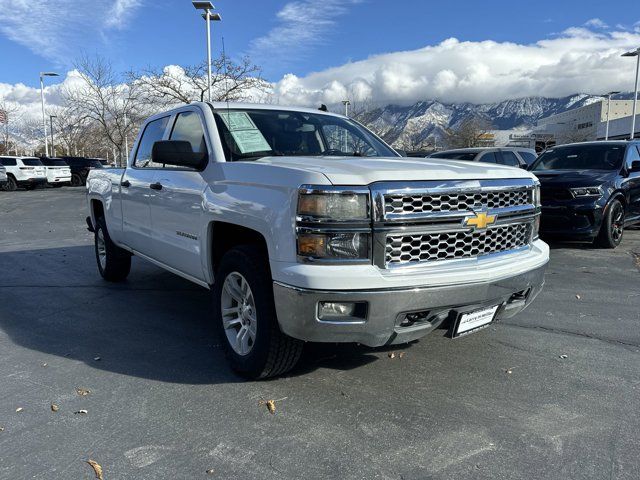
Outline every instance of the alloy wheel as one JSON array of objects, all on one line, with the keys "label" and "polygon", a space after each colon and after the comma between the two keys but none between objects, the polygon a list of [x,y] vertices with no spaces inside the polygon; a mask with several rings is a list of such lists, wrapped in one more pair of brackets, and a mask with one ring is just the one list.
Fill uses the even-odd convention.
[{"label": "alloy wheel", "polygon": [[611,215],[611,234],[612,238],[616,244],[620,243],[621,239],[623,235],[624,223],[624,210],[620,204],[616,204],[613,211]]},{"label": "alloy wheel", "polygon": [[106,242],[105,242],[103,230],[101,228],[97,230],[96,239],[96,246],[101,269],[104,271],[106,267],[107,256],[106,247]]},{"label": "alloy wheel", "polygon": [[220,305],[224,330],[228,341],[233,350],[239,355],[246,356],[251,352],[255,344],[257,329],[257,315],[254,297],[248,282],[239,272],[231,272],[226,277],[222,288]]}]

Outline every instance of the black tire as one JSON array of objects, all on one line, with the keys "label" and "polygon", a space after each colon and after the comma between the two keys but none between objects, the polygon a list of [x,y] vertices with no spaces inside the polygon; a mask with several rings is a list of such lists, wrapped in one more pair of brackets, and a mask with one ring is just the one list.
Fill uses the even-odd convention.
[{"label": "black tire", "polygon": [[17,183],[15,179],[11,176],[7,175],[9,176],[7,178],[8,182],[5,187],[5,190],[8,191],[16,191],[17,189]]},{"label": "black tire", "polygon": [[[262,379],[280,375],[292,369],[298,361],[302,352],[303,342],[286,335],[279,328],[274,302],[272,280],[267,260],[258,247],[246,245],[233,248],[224,255],[216,274],[216,281],[213,287],[213,302],[215,326],[233,370],[244,377],[252,379]],[[222,316],[224,284],[229,275],[240,274],[248,284],[255,308],[253,315],[255,323],[255,338],[248,353],[242,355],[235,351],[226,333],[232,329],[225,330]],[[230,333],[232,337],[235,331]]]},{"label": "black tire", "polygon": [[106,280],[112,282],[117,282],[125,280],[130,272],[131,264],[131,254],[125,250],[115,245],[111,240],[108,233],[104,219],[102,217],[97,219],[95,227],[94,242],[96,261],[100,275]]},{"label": "black tire", "polygon": [[82,177],[78,174],[72,174],[71,185],[71,186],[78,187],[83,185]]},{"label": "black tire", "polygon": [[606,210],[599,233],[595,241],[595,245],[601,248],[615,248],[621,243],[623,236],[624,228],[625,212],[623,204],[619,200],[615,199],[607,206]]}]

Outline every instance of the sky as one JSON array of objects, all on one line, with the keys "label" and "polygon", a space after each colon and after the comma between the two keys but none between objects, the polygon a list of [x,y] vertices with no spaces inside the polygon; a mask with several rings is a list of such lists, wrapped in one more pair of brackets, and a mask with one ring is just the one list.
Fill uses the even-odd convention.
[{"label": "sky", "polygon": [[[373,98],[382,103],[410,103],[421,99],[481,103],[533,95],[562,96],[577,92],[603,93],[609,90],[631,90],[633,86],[633,60],[619,57],[622,51],[640,46],[640,14],[636,0],[593,1],[589,0],[539,0],[535,2],[480,1],[382,0],[221,0],[213,2],[224,20],[213,24],[213,50],[219,52],[223,36],[228,56],[236,58],[246,55],[263,68],[263,76],[273,84],[277,103],[310,104],[338,102],[342,98]],[[25,104],[37,101],[38,71],[59,71],[61,79],[47,79],[47,95],[55,96],[56,87],[73,68],[74,60],[83,54],[98,54],[111,60],[119,71],[197,63],[205,57],[205,24],[188,0],[108,0],[89,2],[81,0],[49,0],[36,11],[32,0],[0,0],[0,97]]]}]

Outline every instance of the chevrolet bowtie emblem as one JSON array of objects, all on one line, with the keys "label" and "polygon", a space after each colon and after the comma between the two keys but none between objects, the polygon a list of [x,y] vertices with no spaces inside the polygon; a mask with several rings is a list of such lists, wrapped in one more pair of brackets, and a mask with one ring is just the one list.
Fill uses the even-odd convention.
[{"label": "chevrolet bowtie emblem", "polygon": [[482,212],[474,215],[476,216],[465,218],[463,224],[468,227],[474,227],[477,229],[486,229],[488,225],[495,223],[496,219],[496,215],[489,215],[486,213]]}]

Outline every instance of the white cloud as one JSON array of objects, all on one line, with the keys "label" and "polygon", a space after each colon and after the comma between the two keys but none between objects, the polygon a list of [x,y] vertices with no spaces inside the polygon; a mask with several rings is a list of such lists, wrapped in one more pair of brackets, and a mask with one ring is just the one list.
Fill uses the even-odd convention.
[{"label": "white cloud", "polygon": [[484,103],[530,96],[560,97],[578,92],[599,93],[614,90],[629,91],[633,86],[633,62],[619,56],[622,52],[640,44],[640,31],[633,32],[617,29],[574,27],[550,38],[531,44],[492,41],[462,42],[452,37],[438,44],[415,50],[381,54],[301,77],[290,74],[275,84],[275,96],[280,103],[305,105],[332,104],[344,99],[344,92],[356,100],[363,94],[380,103],[412,103],[419,100],[434,99],[446,102],[461,102]]},{"label": "white cloud", "polygon": [[337,18],[348,13],[349,7],[363,0],[298,0],[286,4],[277,14],[278,25],[271,30],[264,36],[258,38],[253,41],[250,48],[250,55],[257,61],[267,61],[271,64],[284,64],[305,56],[311,46],[325,43],[327,35]]},{"label": "white cloud", "polygon": [[[91,3],[81,0],[54,0],[43,3],[42,8],[34,9],[33,1],[23,0],[0,0],[0,33],[13,41],[26,47],[35,53],[49,60],[62,64],[68,64],[70,59],[78,56],[81,48],[86,49],[91,46],[91,39],[100,39],[111,30],[123,28],[141,5],[141,0],[111,0]],[[103,35],[95,35],[96,31]]]},{"label": "white cloud", "polygon": [[598,18],[593,18],[585,22],[584,26],[589,27],[604,29],[608,28],[608,26],[605,22]]}]

